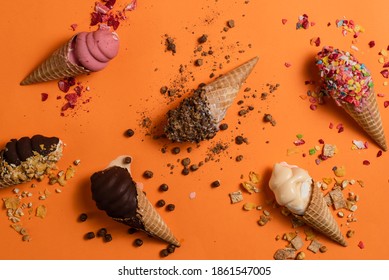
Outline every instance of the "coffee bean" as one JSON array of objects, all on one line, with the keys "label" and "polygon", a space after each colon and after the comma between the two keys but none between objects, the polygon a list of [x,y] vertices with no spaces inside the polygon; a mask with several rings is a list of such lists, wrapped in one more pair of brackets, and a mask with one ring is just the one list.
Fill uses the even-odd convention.
[{"label": "coffee bean", "polygon": [[89,240],[95,238],[95,233],[93,232],[88,232],[87,234],[86,232],[85,239],[87,239]]},{"label": "coffee bean", "polygon": [[143,245],[143,240],[142,240],[138,238],[136,240],[135,238],[134,245],[137,247],[139,247]]},{"label": "coffee bean", "polygon": [[179,147],[175,147],[172,149],[172,153],[175,154],[179,154],[180,152],[180,148]]},{"label": "coffee bean", "polygon": [[206,42],[208,37],[206,34],[203,34],[202,36],[198,38],[198,43],[200,43],[201,44]]},{"label": "coffee bean", "polygon": [[182,173],[181,171],[182,175],[186,175],[185,176],[189,174],[189,169],[185,167],[182,171]]},{"label": "coffee bean", "polygon": [[163,257],[167,257],[169,254],[168,250],[166,249],[164,249],[160,251],[160,256]]},{"label": "coffee bean", "polygon": [[192,164],[190,167],[191,172],[192,171],[194,171],[198,170],[199,166],[196,164]]},{"label": "coffee bean", "polygon": [[169,244],[167,248],[167,250],[169,254],[174,253],[176,246],[172,244]]},{"label": "coffee bean", "polygon": [[169,188],[167,184],[161,184],[159,187],[159,191],[165,192],[168,191]]},{"label": "coffee bean", "polygon": [[79,219],[81,222],[85,222],[86,221],[88,217],[86,213],[82,213],[79,217]]},{"label": "coffee bean", "polygon": [[219,128],[222,132],[223,131],[228,129],[228,124],[224,123],[222,124],[220,124]]},{"label": "coffee bean", "polygon": [[181,162],[182,165],[186,167],[187,166],[191,163],[191,160],[188,158],[184,158]]},{"label": "coffee bean", "polygon": [[235,143],[238,145],[240,145],[244,143],[245,142],[244,137],[240,136],[237,136],[235,139]]},{"label": "coffee bean", "polygon": [[153,172],[149,170],[147,170],[143,173],[143,177],[147,179],[149,179],[153,177]]},{"label": "coffee bean", "polygon": [[165,206],[166,203],[165,202],[163,199],[159,199],[161,200],[158,200],[156,204],[158,206],[156,207],[161,207]]},{"label": "coffee bean", "polygon": [[134,135],[134,131],[135,130],[129,129],[125,131],[125,136],[130,137],[132,137]]},{"label": "coffee bean", "polygon": [[104,241],[107,242],[111,242],[112,241],[112,237],[111,234],[105,234],[104,237]]},{"label": "coffee bean", "polygon": [[211,186],[212,188],[216,188],[220,186],[220,182],[221,181],[217,180],[213,182],[212,181]]},{"label": "coffee bean", "polygon": [[134,234],[134,233],[138,232],[138,229],[134,228],[133,229],[132,227],[128,229],[128,233],[130,234]]},{"label": "coffee bean", "polygon": [[174,211],[175,209],[175,205],[173,204],[168,204],[166,207],[167,210],[170,211]]},{"label": "coffee bean", "polygon": [[125,157],[123,160],[123,163],[126,164],[130,164],[132,160],[132,158],[128,156],[129,157]]},{"label": "coffee bean", "polygon": [[97,232],[97,236],[100,237],[104,237],[107,233],[107,229],[106,228],[102,228],[98,230],[100,231]]}]

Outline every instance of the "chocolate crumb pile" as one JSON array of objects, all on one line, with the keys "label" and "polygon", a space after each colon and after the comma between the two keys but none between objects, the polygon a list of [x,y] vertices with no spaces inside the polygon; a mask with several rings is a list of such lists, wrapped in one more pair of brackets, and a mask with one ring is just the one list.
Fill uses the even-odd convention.
[{"label": "chocolate crumb pile", "polygon": [[216,126],[214,117],[211,115],[205,93],[202,89],[197,89],[192,96],[184,99],[176,109],[170,110],[167,114],[167,123],[164,129],[167,138],[174,142],[194,142],[198,143],[203,140],[212,139],[218,130],[217,126]]}]

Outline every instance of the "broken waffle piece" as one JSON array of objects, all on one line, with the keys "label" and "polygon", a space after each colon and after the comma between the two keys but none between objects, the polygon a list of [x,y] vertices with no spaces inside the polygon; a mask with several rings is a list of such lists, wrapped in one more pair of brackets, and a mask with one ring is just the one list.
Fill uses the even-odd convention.
[{"label": "broken waffle piece", "polygon": [[56,169],[56,164],[62,156],[63,143],[58,137],[47,137],[40,135],[36,135],[30,138],[28,137],[23,137],[19,139],[11,139],[0,152],[0,188],[2,188],[27,182],[33,179],[41,179],[51,171],[49,170]]},{"label": "broken waffle piece", "polygon": [[241,191],[239,190],[240,191],[236,191],[229,194],[232,205],[233,204],[243,201],[243,196]]},{"label": "broken waffle piece", "polygon": [[278,249],[274,255],[275,256],[273,256],[275,260],[280,260],[295,259],[297,250],[293,248],[284,248],[282,249]]},{"label": "broken waffle piece", "polygon": [[197,143],[204,140],[212,139],[216,134],[219,129],[219,125],[224,118],[228,109],[232,104],[240,89],[258,61],[258,57],[255,57],[250,60],[210,83],[194,91],[193,95],[184,99],[177,108],[168,111],[167,116],[167,123],[164,128],[165,136],[173,142],[193,142]]},{"label": "broken waffle piece", "polygon": [[111,162],[104,170],[95,173],[90,177],[91,183],[92,197],[96,204],[97,208],[104,211],[112,218],[116,221],[137,229],[141,230],[152,236],[179,247],[180,243],[173,234],[154,207],[147,198],[144,193],[133,180],[131,175],[130,168],[131,162],[124,160],[130,158],[129,156],[120,156]]}]

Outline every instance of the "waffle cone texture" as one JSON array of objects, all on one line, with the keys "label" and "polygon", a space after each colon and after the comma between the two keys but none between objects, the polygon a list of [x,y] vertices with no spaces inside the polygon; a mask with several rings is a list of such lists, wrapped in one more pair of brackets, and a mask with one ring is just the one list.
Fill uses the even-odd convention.
[{"label": "waffle cone texture", "polygon": [[[154,237],[156,237],[170,244],[172,244],[178,247],[181,246],[179,242],[173,234],[170,229],[156,210],[144,194],[143,191],[137,188],[137,198],[138,202],[137,211],[137,216],[142,222],[144,227],[144,231]],[[125,219],[120,221],[123,223],[126,223]]]},{"label": "waffle cone texture", "polygon": [[90,73],[91,71],[81,66],[74,64],[69,60],[68,55],[71,50],[73,41],[77,35],[77,34],[70,39],[70,40],[55,51],[42,63],[25,78],[20,84],[23,85],[27,85],[44,82],[61,79],[67,78]]},{"label": "waffle cone texture", "polygon": [[211,113],[214,118],[217,125],[223,120],[226,114],[227,110],[232,104],[240,90],[242,85],[248,77],[252,71],[259,59],[257,56],[253,58],[222,76],[218,78],[214,81],[206,85],[204,88]]},{"label": "waffle cone texture", "polygon": [[304,214],[300,216],[296,215],[301,219],[307,224],[319,232],[343,246],[347,246],[344,236],[343,236],[337,223],[329,209],[325,201],[321,192],[318,187],[312,185],[312,190],[311,199],[306,210]]},{"label": "waffle cone texture", "polygon": [[363,128],[368,135],[385,151],[387,151],[387,145],[384,131],[382,121],[374,92],[371,92],[366,99],[366,104],[360,108],[348,103],[344,103],[341,105],[350,116],[357,122],[359,126]]}]

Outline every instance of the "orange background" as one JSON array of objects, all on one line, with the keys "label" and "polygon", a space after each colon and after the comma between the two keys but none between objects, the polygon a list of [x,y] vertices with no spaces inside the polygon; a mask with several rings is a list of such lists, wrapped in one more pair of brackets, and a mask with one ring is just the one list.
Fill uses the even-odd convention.
[{"label": "orange background", "polygon": [[[60,137],[66,144],[63,157],[57,166],[65,170],[76,158],[81,160],[76,175],[57,195],[54,190],[60,186],[49,186],[46,181],[37,183],[37,189],[30,189],[31,182],[17,187],[32,192],[35,205],[44,204],[49,209],[45,220],[26,214],[22,221],[33,239],[27,243],[11,228],[4,208],[0,214],[0,259],[159,259],[159,251],[167,245],[140,233],[129,235],[126,226],[115,222],[96,208],[91,198],[89,177],[119,155],[128,154],[133,157],[132,172],[135,180],[143,183],[149,199],[154,203],[161,198],[177,206],[174,212],[157,209],[182,244],[169,259],[272,259],[276,250],[285,246],[288,242],[275,240],[276,236],[293,231],[289,222],[272,203],[267,184],[273,164],[280,161],[296,164],[308,170],[312,178],[334,177],[332,167],[345,165],[347,179],[363,180],[366,186],[362,188],[357,184],[348,189],[361,196],[355,216],[358,221],[346,226],[346,218],[337,218],[344,234],[349,229],[355,230],[355,235],[348,240],[349,246],[344,248],[318,234],[317,239],[328,247],[328,252],[314,254],[306,249],[310,242],[305,241],[304,250],[307,259],[387,259],[389,243],[386,217],[389,189],[387,168],[389,159],[386,153],[377,159],[379,149],[343,111],[330,102],[314,111],[309,108],[309,101],[300,98],[315,87],[303,84],[308,80],[318,80],[313,57],[325,45],[331,45],[351,52],[352,34],[344,36],[334,21],[342,18],[351,19],[366,29],[353,44],[360,50],[352,52],[371,69],[377,93],[387,94],[388,90],[380,73],[382,65],[378,63],[379,51],[388,46],[387,1],[371,1],[364,5],[351,1],[296,1],[247,1],[205,0],[189,1],[173,0],[167,1],[139,0],[137,10],[128,13],[118,30],[121,47],[119,54],[104,71],[76,78],[82,85],[90,87],[90,92],[83,92],[83,100],[90,99],[89,103],[78,102],[75,109],[66,111],[64,116],[60,116],[60,109],[64,102],[56,81],[23,87],[18,84],[37,64],[75,33],[69,26],[74,23],[78,24],[76,32],[94,30],[89,25],[89,14],[93,11],[94,1],[77,1],[41,0],[29,4],[12,1],[3,2],[2,24],[3,38],[1,48],[2,55],[0,109],[1,146],[11,139],[38,134]],[[209,82],[213,67],[216,75],[222,74],[254,56],[261,59],[243,87],[251,87],[250,93],[241,91],[236,101],[244,100],[243,106],[254,106],[254,110],[244,117],[237,116],[240,106],[235,103],[229,110],[225,120],[230,129],[218,133],[214,139],[199,144],[172,144],[163,139],[156,140],[139,124],[144,117],[149,117],[158,131],[167,111],[178,103],[180,98],[171,103],[159,91],[162,86],[170,86],[179,75],[180,64],[186,66],[184,76],[191,77],[182,84],[186,90],[195,89],[200,82]],[[296,134],[303,134],[306,144],[299,147],[305,154],[321,140],[339,147],[336,156],[318,165],[314,164],[317,156],[287,155],[287,149],[295,147]],[[245,201],[231,205],[228,194],[239,189],[242,181],[247,180],[250,170],[261,175],[260,193],[251,195],[243,191]],[[187,176],[182,175],[179,160],[188,157],[196,164],[203,159],[217,142],[229,143],[229,148]],[[213,48],[214,55],[203,57],[204,65],[195,67],[197,40],[203,33],[209,35],[203,49]],[[242,207],[245,202],[254,202],[270,212],[272,219],[263,227],[256,225],[262,210],[243,211]],[[87,241],[82,238],[87,231],[96,231],[105,226],[113,237],[113,242],[105,243],[99,238]],[[305,30],[295,30],[297,18],[305,13],[315,25]],[[178,51],[174,56],[165,50],[165,33],[175,39]],[[385,130],[389,131],[389,112],[383,106],[386,96],[378,99]],[[369,149],[357,151],[351,149],[353,139],[369,141]],[[263,101],[259,97],[261,93],[268,90],[267,83],[280,85],[279,89]],[[264,113],[270,113],[277,122],[276,127],[262,121]],[[330,122],[345,125],[343,134],[328,128]],[[249,144],[236,145],[233,140],[238,134],[248,138]],[[38,201],[39,192],[47,189],[52,193],[46,201]],[[13,196],[12,188],[0,189],[0,198]],[[144,170],[152,170],[155,176],[148,180],[141,177]],[[166,182],[170,188],[166,193],[158,193],[158,186]],[[142,238],[145,244],[138,249],[132,245],[135,238]],[[231,18],[236,26],[226,32],[222,29]],[[129,127],[136,131],[131,139],[122,135]],[[88,213],[89,219],[83,223],[76,221],[81,213]],[[311,46],[310,39],[320,37],[321,47]],[[121,9],[130,1],[118,0],[114,8]],[[215,190],[209,186],[214,180],[220,180],[221,186]],[[169,150],[176,146],[181,147],[181,154],[173,155]],[[50,94],[47,101],[41,102],[42,92]],[[370,49],[367,43],[375,40],[376,46]],[[366,245],[363,250],[357,246],[361,240]],[[258,98],[243,98],[257,92]],[[235,161],[237,154],[245,158],[240,162]],[[191,191],[196,193],[196,199],[188,198]],[[370,166],[362,165],[364,160],[370,160]],[[225,55],[230,55],[230,63],[226,62]],[[224,64],[221,70],[213,64]],[[177,166],[172,170],[168,167],[169,163]],[[163,147],[167,148],[167,153],[160,152]],[[301,238],[306,235],[299,228]],[[186,147],[194,148],[187,154]],[[284,26],[281,19],[288,19]],[[285,62],[292,64],[288,69]]]}]

